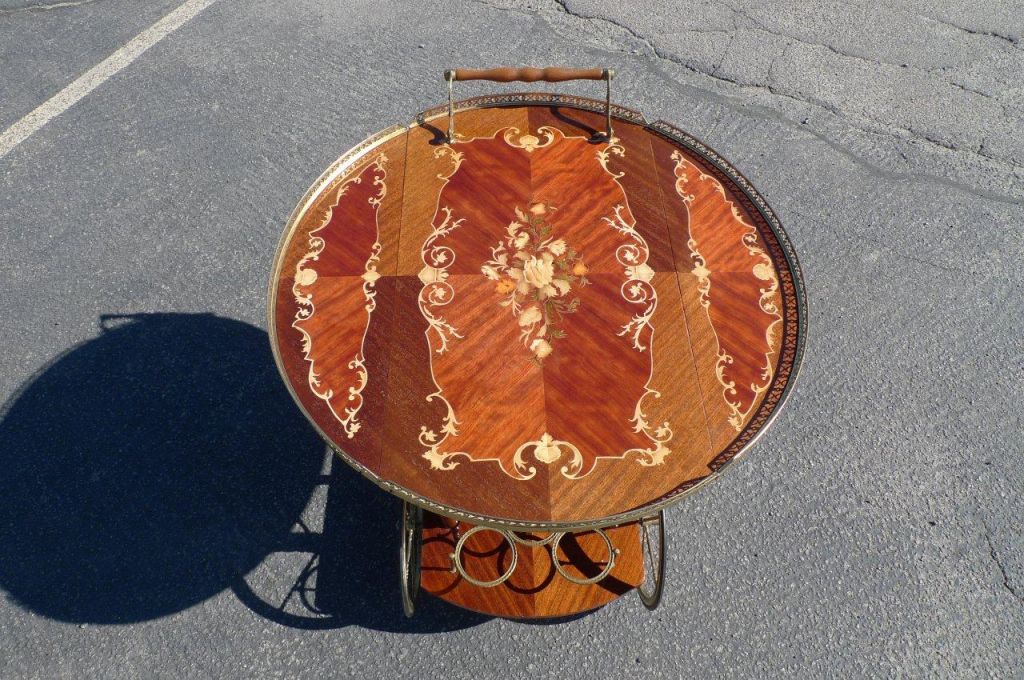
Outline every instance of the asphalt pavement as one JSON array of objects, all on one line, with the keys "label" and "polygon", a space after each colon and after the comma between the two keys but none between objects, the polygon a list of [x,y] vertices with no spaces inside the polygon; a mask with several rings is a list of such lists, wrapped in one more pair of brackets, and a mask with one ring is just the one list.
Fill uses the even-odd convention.
[{"label": "asphalt pavement", "polygon": [[[562,0],[422,3],[324,0],[0,0],[0,611],[0,678],[353,677],[357,678],[1024,677],[1024,348],[1021,262],[1024,256],[1024,6],[1019,2],[701,2]],[[670,512],[668,582],[662,607],[650,614],[631,596],[586,616],[549,625],[490,619],[427,600],[411,621],[401,615],[396,566],[398,503],[331,459],[291,402],[272,364],[265,334],[266,286],[278,237],[293,206],[322,170],[357,141],[445,100],[443,69],[503,64],[615,67],[615,101],[676,124],[710,144],[749,178],[779,215],[802,261],[811,314],[806,356],[796,391],[781,416],[742,463]],[[464,96],[497,90],[495,84],[465,84]],[[559,91],[601,95],[585,82]]]}]

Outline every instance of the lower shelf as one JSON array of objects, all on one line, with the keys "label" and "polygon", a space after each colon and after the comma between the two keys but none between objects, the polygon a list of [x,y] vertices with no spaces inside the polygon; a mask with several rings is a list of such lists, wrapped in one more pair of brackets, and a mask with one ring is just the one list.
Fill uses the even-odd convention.
[{"label": "lower shelf", "polygon": [[[507,579],[491,588],[476,585],[459,573],[452,560],[459,540],[473,529],[472,525],[425,512],[423,516],[420,585],[425,592],[461,607],[490,615],[511,618],[547,618],[567,616],[600,608],[644,583],[645,574],[642,535],[638,522],[603,530],[617,554],[609,556],[608,544],[600,533],[593,531],[565,534],[553,552],[549,534],[538,532],[518,532],[512,545],[502,533],[490,530],[477,531],[468,537],[460,553],[461,567],[472,580],[487,582],[498,580],[514,566]],[[615,563],[605,576],[594,583],[584,585],[573,581],[595,579],[605,570],[610,556]]]}]

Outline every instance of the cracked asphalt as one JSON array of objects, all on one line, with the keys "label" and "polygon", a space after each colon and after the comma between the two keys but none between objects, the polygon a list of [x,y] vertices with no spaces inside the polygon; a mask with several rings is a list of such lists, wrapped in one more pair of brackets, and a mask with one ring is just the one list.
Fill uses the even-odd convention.
[{"label": "cracked asphalt", "polygon": [[[217,0],[0,158],[0,588],[0,676],[5,678],[318,677],[1024,677],[1024,462],[1022,458],[1024,191],[1024,4],[1006,2],[698,2],[571,0],[432,2]],[[588,616],[547,626],[482,618],[427,600],[413,620],[403,619],[397,593],[397,504],[326,455],[282,389],[266,348],[265,291],[277,239],[294,204],[323,168],[362,138],[444,100],[443,68],[505,64],[615,67],[614,100],[685,128],[728,158],[757,186],[781,219],[801,258],[812,315],[807,353],[796,392],[781,416],[742,464],[671,511],[667,588],[662,608],[651,614],[629,597]],[[181,0],[0,1],[0,133],[181,4]],[[498,86],[466,83],[459,93],[470,97]],[[565,91],[593,94],[586,84],[567,84]]]}]

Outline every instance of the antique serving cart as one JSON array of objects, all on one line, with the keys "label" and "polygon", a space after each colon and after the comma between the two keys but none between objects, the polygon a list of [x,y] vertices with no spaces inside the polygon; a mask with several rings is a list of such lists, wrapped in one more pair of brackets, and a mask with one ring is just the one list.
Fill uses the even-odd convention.
[{"label": "antique serving cart", "polygon": [[[794,384],[805,328],[804,296],[796,257],[776,217],[748,181],[705,144],[664,122],[648,123],[640,113],[610,103],[611,70],[507,69],[446,71],[450,103],[374,135],[345,154],[316,181],[288,220],[270,285],[271,342],[280,371],[301,409],[338,455],[385,490],[404,499],[400,584],[409,616],[421,589],[466,608],[508,617],[553,617],[594,609],[635,588],[648,608],[660,601],[665,567],[665,508],[712,479],[751,446],[777,413]],[[452,101],[454,80],[528,81],[604,80],[605,101],[551,94],[508,94]]]}]

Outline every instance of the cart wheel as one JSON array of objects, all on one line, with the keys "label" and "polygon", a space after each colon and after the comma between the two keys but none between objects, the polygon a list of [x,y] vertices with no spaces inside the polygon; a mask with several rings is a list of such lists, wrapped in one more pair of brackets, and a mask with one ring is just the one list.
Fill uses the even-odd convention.
[{"label": "cart wheel", "polygon": [[411,618],[414,614],[416,600],[420,589],[423,513],[422,509],[407,502],[403,502],[402,531],[400,550],[400,569],[402,604],[405,615]]},{"label": "cart wheel", "polygon": [[662,596],[664,581],[666,541],[665,540],[665,514],[662,510],[657,516],[648,517],[640,520],[641,540],[641,546],[643,553],[645,577],[643,582],[637,589],[638,594],[645,607],[650,610],[654,610],[659,606]]}]

